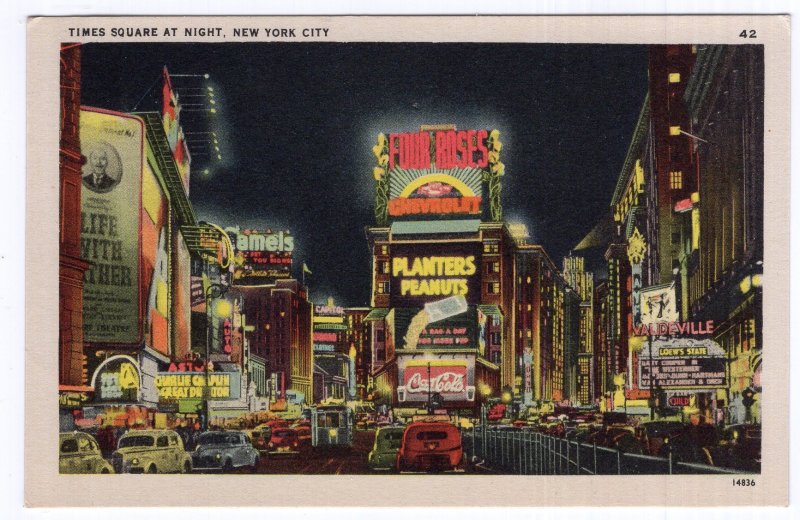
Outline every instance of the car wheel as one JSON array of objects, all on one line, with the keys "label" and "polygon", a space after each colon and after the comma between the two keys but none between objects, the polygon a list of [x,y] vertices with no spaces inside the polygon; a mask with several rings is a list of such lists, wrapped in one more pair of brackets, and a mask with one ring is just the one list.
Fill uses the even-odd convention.
[{"label": "car wheel", "polygon": [[189,461],[185,461],[183,467],[182,473],[187,474],[191,472],[192,468],[191,464]]},{"label": "car wheel", "polygon": [[253,461],[251,466],[250,467],[251,472],[256,472],[258,468],[259,464],[259,457],[258,455],[254,455]]},{"label": "car wheel", "polygon": [[110,473],[108,469],[109,468],[103,468],[100,473],[103,474],[108,474]]},{"label": "car wheel", "polygon": [[232,459],[226,459],[226,460],[223,466],[222,470],[227,473],[231,472],[233,469]]},{"label": "car wheel", "polygon": [[155,474],[158,473],[156,465],[150,465],[148,469],[147,473],[151,474]]}]

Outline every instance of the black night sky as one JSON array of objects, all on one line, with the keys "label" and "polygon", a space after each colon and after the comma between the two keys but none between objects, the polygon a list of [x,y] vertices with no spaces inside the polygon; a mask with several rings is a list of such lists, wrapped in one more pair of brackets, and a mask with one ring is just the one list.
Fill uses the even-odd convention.
[{"label": "black night sky", "polygon": [[[542,244],[556,265],[609,210],[609,203],[647,87],[647,47],[614,45],[257,43],[253,44],[88,44],[83,47],[82,104],[125,112],[158,110],[161,68],[167,65],[185,108],[180,120],[186,132],[217,132],[222,161],[201,154],[205,144],[194,144],[190,198],[199,219],[223,225],[291,230],[296,238],[295,273],[305,260],[314,275],[306,279],[316,302],[333,295],[338,305],[365,306],[369,304],[370,265],[364,227],[374,224],[373,207],[372,148],[379,132],[416,131],[421,124],[453,123],[459,128],[499,128],[504,147],[500,158],[507,167],[503,188],[504,218],[528,224],[532,242]],[[189,112],[189,105],[206,101],[189,95],[202,92],[207,85],[214,88],[217,113]],[[179,74],[207,75],[209,80]]]}]

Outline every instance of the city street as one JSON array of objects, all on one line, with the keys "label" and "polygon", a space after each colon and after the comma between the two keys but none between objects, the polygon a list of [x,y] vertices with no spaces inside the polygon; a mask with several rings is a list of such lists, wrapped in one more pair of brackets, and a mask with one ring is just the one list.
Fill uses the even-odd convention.
[{"label": "city street", "polygon": [[[354,445],[352,449],[309,449],[299,455],[276,455],[262,456],[257,474],[320,474],[328,475],[351,474],[380,474],[370,470],[367,465],[367,457],[373,446],[375,430],[357,430],[354,434]],[[247,469],[235,470],[235,473],[250,473]],[[465,473],[471,473],[469,466]]]},{"label": "city street", "polygon": [[270,455],[262,457],[258,472],[262,474],[365,474],[370,472],[367,466],[367,456],[373,445],[375,430],[360,431],[354,431],[354,445],[352,449],[308,449],[299,455]]}]

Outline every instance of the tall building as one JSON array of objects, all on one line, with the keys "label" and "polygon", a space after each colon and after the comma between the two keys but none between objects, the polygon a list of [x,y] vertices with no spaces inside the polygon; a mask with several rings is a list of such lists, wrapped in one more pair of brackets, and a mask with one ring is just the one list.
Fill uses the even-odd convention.
[{"label": "tall building", "polygon": [[564,257],[563,275],[568,284],[573,290],[579,302],[578,319],[578,344],[575,362],[575,390],[573,397],[575,402],[582,405],[591,405],[594,401],[594,392],[592,386],[592,380],[594,356],[594,321],[593,308],[594,286],[594,274],[585,270],[583,257],[575,256]]},{"label": "tall building", "polygon": [[540,245],[516,244],[514,254],[514,324],[513,343],[515,347],[514,368],[519,381],[516,385],[516,393],[521,394],[524,405],[530,405],[534,402],[560,403],[574,398],[574,369],[577,362],[577,334],[578,330],[577,313],[577,298],[568,294],[574,291]]},{"label": "tall building", "polygon": [[[763,253],[763,53],[759,47],[662,45],[650,47],[648,91],[610,204],[615,224],[606,255],[609,279],[596,290],[596,312],[595,353],[595,389],[610,398],[607,406],[656,415],[683,414],[702,415],[710,422],[757,420],[761,354],[761,280]],[[702,343],[703,356],[661,354],[664,346],[683,346]],[[681,408],[670,406],[668,396],[679,392],[690,404]],[[692,378],[692,367],[701,366],[704,378]],[[745,407],[742,393],[757,394]],[[670,371],[659,370],[662,362],[670,364]],[[668,372],[682,377],[666,377]]]},{"label": "tall building", "polygon": [[83,277],[90,265],[81,258],[81,171],[84,159],[81,153],[80,130],[81,78],[81,44],[62,44],[60,67],[60,93],[61,99],[59,161],[60,193],[59,260],[59,386],[65,402],[61,406],[68,417],[71,408],[70,401],[78,403],[82,401],[81,392],[85,394],[93,390],[87,386],[89,374],[84,374],[85,362],[83,327]]},{"label": "tall building", "polygon": [[350,352],[351,346],[349,328],[344,307],[336,306],[333,298],[328,298],[326,305],[315,305],[313,320],[314,380],[314,402],[322,402],[329,399],[342,400],[352,399],[355,395],[355,373],[351,374],[355,361],[351,359]]},{"label": "tall building", "polygon": [[345,309],[347,330],[348,354],[354,362],[355,388],[356,398],[364,401],[372,390],[372,380],[370,370],[372,353],[371,349],[369,328],[365,319],[371,309],[367,307],[351,307]]},{"label": "tall building", "polygon": [[[499,159],[499,131],[458,130],[451,125],[431,125],[414,132],[381,134],[373,150],[377,160],[374,175],[376,185],[375,225],[367,229],[367,239],[372,256],[372,310],[364,319],[369,324],[372,349],[371,364],[375,402],[393,406],[398,414],[412,413],[435,402],[453,413],[474,415],[482,402],[501,393],[502,385],[514,385],[513,367],[501,374],[503,363],[513,363],[512,347],[503,338],[511,326],[503,310],[504,292],[510,290],[511,256],[507,250],[508,234],[502,222],[501,179],[505,169]],[[438,303],[450,297],[449,307],[433,311]]]},{"label": "tall building", "polygon": [[250,352],[254,359],[263,360],[265,374],[270,386],[268,392],[273,400],[287,398],[299,402],[310,402],[312,398],[313,357],[312,346],[312,321],[313,307],[308,298],[307,288],[294,279],[281,279],[270,285],[258,286],[241,286],[236,289],[243,295],[243,306],[247,321],[253,328],[250,338]]},{"label": "tall building", "polygon": [[190,279],[192,256],[202,253],[183,231],[196,225],[195,217],[188,199],[190,158],[182,140],[176,105],[171,98],[168,73],[164,69],[161,111],[129,114],[84,106],[80,113],[81,152],[86,157],[81,188],[81,255],[89,266],[84,276],[83,329],[91,387],[95,388],[92,403],[103,424],[153,424],[154,416],[162,427],[167,414],[198,414],[197,399],[182,398],[161,389],[160,374],[195,361],[191,351],[191,305]]},{"label": "tall building", "polygon": [[[723,348],[728,364],[728,386],[699,396],[699,407],[709,415],[713,412],[729,423],[760,420],[762,337],[762,279],[764,248],[764,150],[764,63],[763,46],[698,46],[696,64],[691,75],[686,78],[685,97],[691,121],[690,133],[697,137],[690,141],[696,157],[699,185],[691,196],[689,215],[692,231],[688,255],[681,264],[683,308],[688,308],[691,318],[698,321],[712,320],[714,324],[713,340]],[[754,391],[754,403],[746,407],[743,392]]]}]

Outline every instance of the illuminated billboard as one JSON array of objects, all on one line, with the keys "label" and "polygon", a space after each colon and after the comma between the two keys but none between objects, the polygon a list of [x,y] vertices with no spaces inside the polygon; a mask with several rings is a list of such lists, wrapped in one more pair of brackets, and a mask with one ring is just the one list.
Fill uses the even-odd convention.
[{"label": "illuminated billboard", "polygon": [[639,356],[639,387],[645,389],[674,389],[678,388],[687,389],[720,388],[725,387],[727,383],[725,351],[716,343],[710,339],[674,338],[667,340],[652,340],[645,345]]},{"label": "illuminated billboard", "polygon": [[397,394],[399,402],[405,404],[419,404],[427,402],[429,395],[439,394],[444,402],[470,402],[475,400],[474,369],[474,358],[470,356],[448,359],[408,358],[404,356],[398,359],[398,381]]},{"label": "illuminated billboard", "polygon": [[450,125],[425,127],[419,132],[399,132],[379,135],[378,142],[372,149],[379,163],[374,172],[376,180],[383,182],[388,180],[386,198],[380,197],[381,212],[385,211],[385,216],[393,220],[480,218],[484,211],[484,184],[492,173],[502,175],[503,165],[499,161],[501,146],[498,130],[474,129],[458,130]]},{"label": "illuminated billboard", "polygon": [[393,324],[394,328],[393,332],[395,337],[400,340],[396,348],[421,350],[456,349],[478,349],[477,333],[478,329],[478,321],[477,310],[474,306],[468,308],[465,312],[425,325],[418,337],[414,334],[409,334],[409,327],[413,319],[422,310],[418,308],[393,308],[394,315]]},{"label": "illuminated billboard", "polygon": [[480,299],[480,243],[467,242],[463,243],[431,244],[398,244],[393,246],[390,267],[390,307],[420,307],[426,303],[450,296],[464,296],[469,304],[478,304]]},{"label": "illuminated billboard", "polygon": [[291,278],[292,256],[295,247],[294,238],[289,231],[282,230],[274,232],[270,229],[260,231],[248,229],[242,230],[238,227],[230,227],[225,229],[230,239],[234,249],[234,266],[233,285],[260,285],[274,283],[275,280]]},{"label": "illuminated billboard", "polygon": [[83,107],[80,118],[80,132],[81,152],[87,159],[82,169],[81,208],[81,257],[92,265],[84,275],[83,313],[85,341],[118,344],[136,344],[141,340],[141,301],[140,270],[141,222],[140,217],[144,144],[144,126],[141,119],[124,114]]}]

